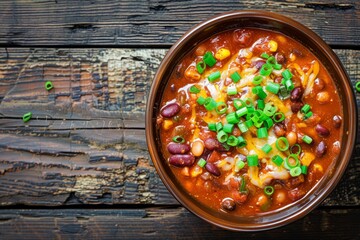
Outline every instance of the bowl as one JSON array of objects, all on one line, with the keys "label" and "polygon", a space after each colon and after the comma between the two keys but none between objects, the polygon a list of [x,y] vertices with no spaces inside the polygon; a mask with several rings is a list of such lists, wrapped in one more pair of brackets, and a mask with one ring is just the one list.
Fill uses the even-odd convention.
[{"label": "bowl", "polygon": [[[167,53],[160,65],[154,78],[148,99],[146,114],[146,138],[151,158],[160,177],[167,188],[182,205],[199,217],[212,224],[226,229],[238,231],[255,231],[271,229],[282,226],[303,217],[319,205],[335,187],[343,175],[351,156],[355,144],[357,123],[357,111],[354,94],[352,90],[351,83],[338,57],[324,41],[311,30],[299,23],[287,17],[270,12],[248,10],[223,13],[197,25],[184,34],[172,47]],[[338,159],[329,169],[322,179],[301,199],[289,205],[271,212],[248,217],[235,216],[224,213],[218,212],[200,204],[197,200],[193,199],[177,181],[161,152],[161,144],[156,126],[156,120],[159,110],[163,91],[174,68],[179,60],[202,41],[216,34],[224,31],[243,27],[260,28],[280,32],[298,41],[307,47],[312,53],[316,55],[326,68],[334,81],[341,99],[344,113],[343,125],[342,146]]]}]

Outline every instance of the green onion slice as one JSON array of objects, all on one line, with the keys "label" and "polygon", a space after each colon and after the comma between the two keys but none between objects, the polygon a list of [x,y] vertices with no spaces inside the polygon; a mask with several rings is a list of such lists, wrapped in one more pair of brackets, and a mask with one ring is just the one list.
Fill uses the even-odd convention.
[{"label": "green onion slice", "polygon": [[246,123],[238,123],[238,125],[237,125],[241,132],[244,133],[248,131],[248,125],[247,127]]},{"label": "green onion slice", "polygon": [[264,64],[263,64],[259,72],[261,74],[259,75],[265,76],[269,76],[271,73],[273,69],[272,65],[267,63],[266,63]]},{"label": "green onion slice", "polygon": [[211,97],[207,97],[205,100],[204,106],[206,109],[206,110],[210,111],[214,110],[217,106],[217,105],[216,101],[212,98]]},{"label": "green onion slice", "polygon": [[263,110],[265,106],[265,104],[264,100],[260,99],[258,99],[257,102],[257,108]]},{"label": "green onion slice", "polygon": [[208,123],[208,128],[210,131],[214,131],[215,133],[216,129],[216,123]]},{"label": "green onion slice", "polygon": [[307,174],[308,167],[304,165],[302,165],[301,168],[301,173],[305,175]]},{"label": "green onion slice", "polygon": [[269,196],[271,196],[274,192],[274,190],[275,192],[274,187],[270,186],[266,186],[264,189],[264,193]]},{"label": "green onion slice", "polygon": [[220,79],[221,75],[220,71],[217,71],[212,73],[208,76],[208,80],[211,82],[213,82],[219,79]]},{"label": "green onion slice", "polygon": [[233,112],[228,114],[227,113],[226,118],[227,122],[233,124],[239,123],[240,120],[237,116],[235,112]]},{"label": "green onion slice", "polygon": [[281,164],[282,164],[284,160],[278,155],[276,155],[271,158],[271,159],[277,166],[281,166]]},{"label": "green onion slice", "polygon": [[300,145],[296,143],[297,144],[292,145],[290,148],[290,152],[291,154],[300,155],[302,149]]},{"label": "green onion slice", "polygon": [[196,68],[199,74],[202,74],[205,70],[206,69],[206,65],[204,61],[201,61],[196,64]]},{"label": "green onion slice", "polygon": [[246,182],[244,176],[241,176],[241,184],[239,189],[240,193],[247,194],[248,190],[247,192],[246,186]]},{"label": "green onion slice", "polygon": [[206,64],[207,65],[210,67],[212,67],[216,64],[216,60],[213,55],[212,52],[209,51],[205,53],[203,57],[203,60]]},{"label": "green onion slice", "polygon": [[254,154],[255,155],[248,155],[247,158],[247,162],[249,167],[258,166],[258,155]]},{"label": "green onion slice", "polygon": [[269,144],[265,144],[261,149],[263,149],[261,150],[267,154],[272,150],[272,148]]},{"label": "green onion slice", "polygon": [[217,133],[217,140],[221,143],[223,143],[227,141],[228,139],[228,135],[225,131],[221,130]]},{"label": "green onion slice", "polygon": [[184,143],[185,141],[185,140],[182,136],[178,135],[176,137],[175,135],[172,139],[173,142],[178,143]]},{"label": "green onion slice", "polygon": [[274,105],[270,103],[266,103],[263,111],[266,116],[270,117],[274,115],[277,110],[277,107]]},{"label": "green onion slice", "polygon": [[234,83],[240,82],[239,81],[241,78],[240,74],[236,71],[230,75],[230,77]]},{"label": "green onion slice", "polygon": [[278,112],[273,115],[273,120],[276,122],[282,122],[285,118],[285,117],[284,113],[280,112]]},{"label": "green onion slice", "polygon": [[194,85],[192,86],[191,86],[189,90],[191,92],[189,93],[193,93],[196,94],[200,92],[200,89],[198,88]]},{"label": "green onion slice", "polygon": [[202,158],[201,157],[197,163],[198,166],[203,167],[205,166],[207,162],[206,161],[206,160]]},{"label": "green onion slice", "polygon": [[238,110],[239,109],[246,106],[243,100],[239,99],[234,99],[233,102],[233,104],[235,108],[236,109]]},{"label": "green onion slice", "polygon": [[277,64],[277,62],[274,56],[271,56],[267,59],[266,63],[267,63],[273,66],[273,65]]},{"label": "green onion slice", "polygon": [[224,124],[223,127],[224,132],[228,133],[232,133],[232,132],[234,128],[234,124],[226,123],[228,124]]},{"label": "green onion slice", "polygon": [[237,94],[237,90],[236,86],[229,86],[227,89],[227,95],[231,96],[232,95],[236,95]]},{"label": "green onion slice", "polygon": [[289,146],[289,144],[288,140],[284,137],[281,137],[277,139],[275,143],[276,146],[279,151],[284,151],[288,150]]},{"label": "green onion slice", "polygon": [[252,93],[256,94],[259,98],[263,100],[264,99],[268,96],[267,95],[264,91],[261,86],[257,86],[252,88]]},{"label": "green onion slice", "polygon": [[301,166],[300,165],[300,162],[297,155],[293,154],[290,154],[285,160],[285,165],[284,163],[285,168],[290,169],[297,167]]},{"label": "green onion slice", "polygon": [[241,147],[239,148],[246,146],[247,144],[246,140],[241,136],[240,136],[238,137],[237,137],[239,141],[238,143],[238,147]]},{"label": "green onion slice", "polygon": [[215,109],[218,114],[222,114],[226,113],[227,109],[227,107],[226,103],[222,102],[218,102]]},{"label": "green onion slice", "polygon": [[203,97],[201,96],[199,96],[196,101],[199,105],[204,105],[207,100]]},{"label": "green onion slice", "polygon": [[313,140],[312,138],[306,135],[305,134],[302,138],[303,141],[308,144],[311,144]]},{"label": "green onion slice", "polygon": [[252,82],[254,85],[258,85],[261,84],[262,80],[263,82],[263,76],[257,75],[259,76],[255,76],[252,81]]},{"label": "green onion slice", "polygon": [[356,89],[359,93],[360,91],[360,81],[358,81],[355,86]]},{"label": "green onion slice", "polygon": [[305,104],[301,109],[301,112],[305,114],[309,112],[311,108],[309,104]]},{"label": "green onion slice", "polygon": [[282,73],[283,78],[287,80],[292,78],[293,75],[292,74],[289,69],[285,69]]},{"label": "green onion slice", "polygon": [[265,127],[257,129],[257,137],[260,138],[267,138],[268,136],[268,129]]},{"label": "green onion slice", "polygon": [[46,81],[45,85],[45,89],[48,91],[50,91],[53,87],[54,89],[53,83],[50,81]]},{"label": "green onion slice", "polygon": [[223,126],[221,122],[217,122],[216,125],[216,131],[218,132],[223,129]]},{"label": "green onion slice", "polygon": [[266,53],[265,52],[261,54],[260,57],[266,59],[268,59],[270,56]]},{"label": "green onion slice", "polygon": [[233,135],[230,135],[227,140],[226,143],[230,146],[237,146],[239,142],[238,138]]},{"label": "green onion slice", "polygon": [[278,94],[278,93],[280,89],[280,84],[271,82],[269,82],[265,88],[268,91],[274,94]]},{"label": "green onion slice", "polygon": [[247,114],[248,112],[248,108],[246,107],[244,107],[236,111],[236,116],[239,118]]},{"label": "green onion slice", "polygon": [[291,168],[290,171],[290,175],[293,177],[299,176],[302,172],[301,168],[299,167],[294,167],[296,168]]},{"label": "green onion slice", "polygon": [[32,116],[32,112],[27,112],[29,113],[25,113],[22,118],[24,123],[29,121],[30,120]]}]

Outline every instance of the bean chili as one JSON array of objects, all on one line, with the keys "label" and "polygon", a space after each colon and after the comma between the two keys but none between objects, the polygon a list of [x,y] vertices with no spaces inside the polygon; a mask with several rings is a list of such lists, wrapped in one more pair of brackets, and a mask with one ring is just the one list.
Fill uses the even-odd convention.
[{"label": "bean chili", "polygon": [[[274,210],[287,205],[303,197],[324,175],[331,164],[338,156],[341,140],[343,112],[335,85],[321,62],[305,47],[298,42],[280,33],[264,30],[247,28],[223,32],[202,42],[181,60],[173,73],[163,94],[160,110],[157,121],[164,156],[178,180],[188,192],[202,203],[216,210],[244,216]],[[178,138],[184,141],[177,142]]]}]

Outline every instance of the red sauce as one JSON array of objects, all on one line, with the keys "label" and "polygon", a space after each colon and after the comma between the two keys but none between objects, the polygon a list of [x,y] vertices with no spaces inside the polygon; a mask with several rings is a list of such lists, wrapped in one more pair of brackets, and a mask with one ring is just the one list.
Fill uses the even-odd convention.
[{"label": "red sauce", "polygon": [[[340,147],[341,121],[343,113],[335,85],[321,62],[305,47],[298,42],[280,33],[257,29],[240,29],[221,33],[201,43],[181,60],[172,75],[164,92],[161,104],[162,108],[158,116],[158,123],[164,158],[168,161],[172,171],[188,193],[202,203],[216,210],[239,215],[249,215],[274,210],[296,201],[304,196],[327,172],[333,162],[337,159]],[[235,117],[238,121],[244,123],[252,117],[251,112],[256,111],[265,119],[270,118],[274,125],[266,129],[268,136],[259,140],[257,132],[259,128],[264,128],[264,122],[259,126],[250,126],[247,131],[241,131],[238,123],[233,124],[231,132],[224,132],[227,137],[234,136],[237,140],[240,135],[246,140],[246,146],[229,146],[229,142],[220,143],[217,138],[220,129],[211,132],[208,125],[214,123],[228,124],[227,115],[237,111],[233,101],[248,99],[248,106],[242,105],[249,112],[245,115]],[[275,106],[276,112],[284,114],[285,119],[276,123],[273,115],[267,116],[258,104],[259,96],[251,92],[255,85],[252,78],[260,75],[263,81],[259,85],[267,95],[263,103]],[[293,166],[285,166],[286,159],[291,154],[289,150],[281,151],[276,148],[276,140],[282,136],[286,138],[290,147],[298,143],[301,149]],[[223,102],[227,108],[226,113],[219,113],[214,110],[208,110],[196,101],[201,97],[214,99],[216,103]],[[217,61],[213,67],[208,66],[201,75],[195,66],[203,60],[203,55],[210,51]],[[270,83],[285,87],[284,93],[271,93],[266,86]],[[222,77],[211,82],[206,77],[219,70]],[[259,158],[255,166],[249,166],[248,155],[255,155]],[[304,104],[309,104],[311,113],[307,116],[299,110]],[[290,86],[286,86],[283,74],[287,70],[291,73]],[[235,71],[242,77],[236,84],[230,77]],[[278,166],[271,159],[276,155],[285,160]],[[273,148],[267,154],[260,149],[267,143]],[[264,64],[272,69],[270,75],[263,74]],[[174,136],[180,136],[179,140],[185,139],[183,144],[174,143]],[[305,135],[313,139],[310,144],[303,141]],[[195,86],[199,93],[190,93],[190,86]],[[227,88],[235,88],[237,92],[229,94]],[[290,172],[294,167],[301,172],[294,174]],[[266,194],[264,188],[275,191],[271,194]],[[197,165],[201,157],[205,167]],[[168,144],[175,144],[170,149]],[[292,147],[296,153],[297,147]]]}]

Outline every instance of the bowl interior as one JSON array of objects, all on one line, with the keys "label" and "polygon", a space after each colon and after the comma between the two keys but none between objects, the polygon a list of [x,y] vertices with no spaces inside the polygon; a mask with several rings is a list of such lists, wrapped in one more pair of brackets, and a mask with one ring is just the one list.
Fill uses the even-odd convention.
[{"label": "bowl interior", "polygon": [[[331,191],[340,179],[350,158],[355,143],[356,127],[356,109],[355,100],[349,79],[338,58],[322,39],[303,25],[288,18],[274,13],[258,11],[237,11],[220,15],[196,26],[185,34],[169,51],[162,62],[155,77],[149,96],[146,117],[146,132],[149,151],[155,166],[163,182],[176,199],[191,211],[208,222],[227,229],[244,231],[263,230],[280,226],[295,220],[305,215],[318,205]],[[342,102],[344,118],[343,123],[343,135],[341,152],[338,159],[318,183],[306,196],[294,203],[278,210],[250,217],[241,217],[215,211],[203,205],[188,195],[184,188],[179,184],[161,153],[161,144],[156,126],[156,118],[158,114],[163,92],[174,68],[180,60],[200,42],[218,33],[228,30],[245,27],[266,29],[280,32],[300,42],[317,56],[330,74],[336,85]]]}]

